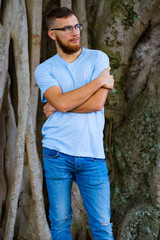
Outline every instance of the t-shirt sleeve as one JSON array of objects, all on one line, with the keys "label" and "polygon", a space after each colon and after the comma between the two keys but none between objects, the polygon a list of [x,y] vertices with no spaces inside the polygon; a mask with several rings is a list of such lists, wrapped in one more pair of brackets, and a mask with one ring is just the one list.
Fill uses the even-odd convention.
[{"label": "t-shirt sleeve", "polygon": [[97,54],[94,67],[92,76],[91,80],[93,80],[98,77],[99,77],[99,76],[105,69],[110,67],[109,61],[109,57],[105,53],[101,51],[97,51]]},{"label": "t-shirt sleeve", "polygon": [[57,80],[56,80],[54,76],[51,72],[47,66],[43,66],[40,64],[36,69],[34,75],[35,73],[35,79],[41,91],[41,101],[43,102],[47,102],[46,98],[44,96],[44,92],[49,88],[53,86],[59,86],[59,84]]}]

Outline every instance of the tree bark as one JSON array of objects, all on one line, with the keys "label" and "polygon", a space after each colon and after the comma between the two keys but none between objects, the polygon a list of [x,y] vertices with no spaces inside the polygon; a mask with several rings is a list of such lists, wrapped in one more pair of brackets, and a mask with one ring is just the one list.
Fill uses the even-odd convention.
[{"label": "tree bark", "polygon": [[70,9],[72,9],[72,0],[60,0],[60,6],[62,7],[66,7]]},{"label": "tree bark", "polygon": [[[29,94],[29,70],[28,47],[28,39],[26,35],[28,31],[27,27],[26,14],[25,2],[23,1],[21,7],[19,4],[19,0],[15,2],[15,7],[13,10],[13,17],[17,23],[14,27],[14,32],[13,30],[13,26],[11,26],[11,30],[10,34],[13,40],[14,46],[15,60],[17,77],[18,89],[18,126],[16,139],[15,146],[15,169],[13,182],[9,193],[10,197],[8,199],[9,203],[8,204],[8,212],[6,225],[4,239],[9,240],[13,238],[14,232],[14,228],[16,217],[18,200],[20,192],[23,171],[24,157],[24,145],[26,128],[28,112]],[[10,2],[9,8],[12,6],[13,2]]]},{"label": "tree bark", "polygon": [[34,71],[36,67],[39,63],[40,55],[40,51],[41,29],[41,18],[38,17],[42,15],[42,4],[41,0],[35,0],[31,4],[29,0],[27,2],[27,8],[29,24],[29,43],[30,47],[29,50],[30,62],[31,86],[30,90],[31,94],[30,100],[29,113],[26,132],[26,140],[27,158],[29,167],[31,186],[34,204],[35,213],[35,217],[37,225],[37,234],[40,240],[46,239],[50,239],[51,237],[44,209],[44,205],[42,189],[43,178],[42,173],[42,169],[37,152],[37,148],[35,139],[36,127],[36,118],[38,99],[38,87],[35,81],[34,76]]}]

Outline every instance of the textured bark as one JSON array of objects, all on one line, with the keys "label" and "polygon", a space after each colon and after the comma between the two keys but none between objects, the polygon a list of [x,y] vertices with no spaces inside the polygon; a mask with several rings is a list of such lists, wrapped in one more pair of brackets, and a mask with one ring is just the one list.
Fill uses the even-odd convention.
[{"label": "textured bark", "polygon": [[44,209],[44,202],[42,192],[42,170],[41,165],[39,161],[39,159],[36,148],[35,135],[33,129],[32,116],[31,113],[28,122],[26,136],[27,153],[27,157],[29,166],[30,178],[32,191],[34,203],[35,215],[37,226],[37,231],[38,239],[42,240],[45,239],[51,239],[51,237],[48,225],[46,221],[46,217]]},{"label": "textured bark", "polygon": [[73,10],[76,14],[77,18],[78,18],[79,22],[83,24],[83,30],[81,36],[81,42],[84,47],[88,47],[88,28],[87,30],[88,26],[87,22],[86,9],[86,1],[84,0],[80,0],[82,1],[75,0],[77,1],[73,1]]},{"label": "textured bark", "polygon": [[94,48],[101,49],[107,53],[110,59],[112,69],[111,72],[115,78],[115,86],[113,92],[109,95],[105,109],[106,122],[105,133],[105,144],[106,156],[109,170],[112,172],[111,164],[109,160],[109,148],[107,138],[109,135],[109,126],[106,124],[113,120],[112,149],[112,154],[114,162],[115,174],[113,183],[111,186],[111,195],[112,217],[114,224],[114,229],[115,239],[158,239],[159,225],[158,217],[159,201],[159,194],[157,181],[159,178],[158,172],[159,166],[159,152],[158,148],[159,140],[159,133],[157,132],[159,115],[159,88],[160,50],[159,46],[160,24],[159,7],[160,1],[99,1],[95,1],[94,6],[88,2],[88,23],[91,35],[89,39],[90,45]]},{"label": "textured bark", "polygon": [[72,9],[72,1],[70,0],[60,0],[60,6],[62,7],[66,7],[70,9]]},{"label": "textured bark", "polygon": [[[28,234],[32,239],[50,239],[50,234],[44,209],[42,190],[42,171],[39,159],[36,153],[35,134],[36,113],[38,98],[38,89],[34,79],[34,73],[35,67],[39,64],[40,52],[41,24],[41,19],[37,19],[41,15],[42,1],[25,1],[10,1],[2,2],[1,13],[1,23],[0,30],[2,34],[1,43],[0,59],[1,63],[1,90],[0,94],[1,104],[3,99],[3,107],[1,113],[4,123],[2,127],[4,128],[3,136],[7,135],[7,141],[2,141],[3,145],[1,160],[1,172],[0,184],[2,184],[1,193],[3,189],[0,199],[1,209],[1,227],[0,231],[2,239],[13,239],[15,227],[16,235],[24,236]],[[12,104],[15,104],[15,100],[10,100],[10,79],[8,76],[8,56],[10,37],[13,41],[13,46],[12,59],[15,63],[10,68],[12,75],[11,84],[18,87],[18,99],[16,95],[15,87],[12,87],[14,91],[12,98],[17,99],[17,107],[13,109]],[[27,136],[26,141],[27,148],[31,187],[33,195],[33,201],[31,195],[26,192],[24,195],[23,191],[27,191],[29,187],[29,182],[26,156],[24,163],[25,150],[24,152],[25,139],[25,135]],[[30,108],[28,124],[27,125],[29,100],[30,95]],[[26,224],[26,230],[19,229]],[[28,207],[34,201],[34,207]],[[32,228],[37,225],[38,231]],[[26,11],[26,4],[27,2],[28,15]],[[34,216],[31,209],[36,211]],[[29,228],[32,229],[31,233],[28,232]],[[7,184],[7,197],[6,194],[6,182]],[[26,214],[29,216],[27,221]],[[33,171],[38,174],[33,174]],[[29,24],[27,26],[27,20]]]},{"label": "textured bark", "polygon": [[40,55],[40,50],[41,28],[41,18],[38,17],[42,15],[42,6],[41,1],[38,0],[33,2],[27,1],[27,5],[29,25],[29,34],[30,52],[29,50],[30,59],[31,89],[30,87],[31,92],[30,105],[29,110],[29,114],[26,133],[26,140],[27,158],[29,167],[30,179],[34,205],[36,223],[37,225],[37,232],[38,238],[42,240],[45,239],[50,239],[51,237],[48,225],[46,219],[46,217],[44,209],[44,205],[42,189],[43,178],[42,173],[42,167],[38,157],[36,143],[35,139],[36,125],[36,116],[38,100],[38,87],[35,81],[34,76],[34,71],[36,67],[39,63]]},{"label": "textured bark", "polygon": [[[27,38],[25,35],[27,31],[27,27],[25,7],[25,3],[23,1],[21,6],[18,6],[18,1],[15,2],[15,7],[13,10],[13,17],[17,23],[13,28],[13,25],[9,26],[5,21],[11,21],[9,13],[14,2],[10,1],[7,5],[5,9],[6,16],[7,16],[4,20],[4,25],[1,25],[1,28],[4,32],[8,46],[6,46],[6,55],[4,53],[3,59],[8,60],[6,56],[8,56],[8,50],[10,39],[10,35],[12,38],[14,43],[15,57],[15,62],[17,71],[18,93],[19,98],[18,99],[18,128],[15,145],[15,164],[16,174],[14,171],[14,176],[11,188],[9,190],[8,195],[9,193],[8,202],[8,210],[5,234],[4,239],[12,239],[14,232],[14,226],[16,217],[17,209],[17,205],[20,191],[23,169],[24,147],[24,142],[26,127],[27,117],[28,111],[29,89],[29,80],[28,57],[28,45]],[[3,70],[5,74],[2,79],[4,84],[7,77],[7,72],[6,70],[8,66],[8,61],[6,61],[6,65]],[[21,62],[25,62],[23,68]],[[26,43],[25,46],[27,47],[23,47],[24,43]],[[6,27],[8,28],[6,32]],[[7,32],[7,36],[5,33]]]}]

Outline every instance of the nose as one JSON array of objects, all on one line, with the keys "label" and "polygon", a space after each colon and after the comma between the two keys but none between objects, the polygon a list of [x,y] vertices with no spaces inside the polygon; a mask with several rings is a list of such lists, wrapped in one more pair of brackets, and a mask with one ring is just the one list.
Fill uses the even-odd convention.
[{"label": "nose", "polygon": [[75,28],[74,26],[72,33],[72,35],[77,35],[78,36],[79,35],[79,31],[75,29]]}]

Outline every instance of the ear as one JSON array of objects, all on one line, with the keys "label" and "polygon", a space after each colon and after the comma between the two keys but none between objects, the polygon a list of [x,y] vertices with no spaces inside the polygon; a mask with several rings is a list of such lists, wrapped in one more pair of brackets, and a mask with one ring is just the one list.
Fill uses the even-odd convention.
[{"label": "ear", "polygon": [[52,40],[56,40],[56,36],[54,31],[48,30],[48,34],[49,36]]}]

